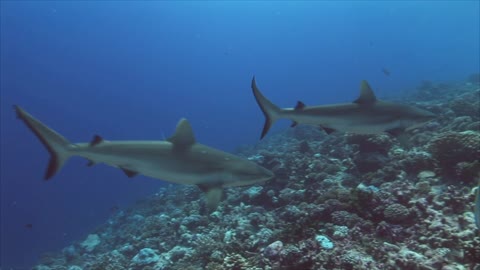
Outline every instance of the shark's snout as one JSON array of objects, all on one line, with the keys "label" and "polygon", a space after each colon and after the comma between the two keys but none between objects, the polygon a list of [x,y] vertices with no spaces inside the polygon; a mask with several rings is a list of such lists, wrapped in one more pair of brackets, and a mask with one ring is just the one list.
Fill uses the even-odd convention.
[{"label": "shark's snout", "polygon": [[242,175],[243,180],[245,183],[251,183],[249,184],[255,183],[259,183],[267,181],[273,178],[274,178],[274,173],[271,171],[261,166],[256,164],[252,164],[253,166],[249,169],[243,172]]}]

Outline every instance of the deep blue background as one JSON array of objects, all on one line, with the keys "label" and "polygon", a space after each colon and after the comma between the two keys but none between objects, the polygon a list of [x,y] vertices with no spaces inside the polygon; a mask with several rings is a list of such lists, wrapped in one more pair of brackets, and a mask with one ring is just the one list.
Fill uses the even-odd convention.
[{"label": "deep blue background", "polygon": [[[32,265],[43,252],[58,250],[76,240],[83,240],[89,232],[108,218],[112,206],[127,207],[136,200],[155,192],[164,182],[143,177],[128,179],[120,171],[101,165],[86,169],[84,160],[73,158],[51,182],[41,181],[48,159],[48,153],[26,127],[15,118],[11,105],[18,104],[75,143],[88,140],[97,133],[110,140],[135,139],[163,139],[171,134],[179,118],[189,118],[199,142],[229,151],[241,144],[256,143],[263,124],[263,117],[250,92],[250,81],[253,74],[264,94],[283,107],[292,106],[301,98],[307,105],[351,101],[356,97],[360,80],[367,78],[380,97],[394,95],[413,88],[423,79],[446,81],[463,79],[470,73],[479,72],[479,2],[369,2],[357,3],[303,2],[252,2],[246,3],[224,2],[51,2],[1,1],[1,8],[1,67],[1,265],[5,268],[24,268]],[[388,78],[380,70],[384,67],[392,72]],[[274,126],[276,130],[285,128],[285,123]],[[27,223],[33,223],[33,229],[24,228]]]}]

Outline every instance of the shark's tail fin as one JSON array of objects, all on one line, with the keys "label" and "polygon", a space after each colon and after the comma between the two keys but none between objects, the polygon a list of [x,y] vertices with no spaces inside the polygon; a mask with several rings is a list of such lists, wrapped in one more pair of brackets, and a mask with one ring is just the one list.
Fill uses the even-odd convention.
[{"label": "shark's tail fin", "polygon": [[14,108],[17,114],[17,117],[23,121],[27,126],[37,137],[41,142],[47,149],[51,155],[50,161],[48,165],[47,169],[45,173],[44,179],[47,180],[54,176],[57,171],[59,171],[65,162],[71,155],[68,148],[71,145],[70,142],[61,135],[56,132],[48,127],[18,106],[15,105]]},{"label": "shark's tail fin", "polygon": [[282,109],[274,104],[263,95],[258,88],[256,84],[255,77],[253,77],[251,86],[256,100],[261,109],[265,116],[265,123],[262,131],[261,138],[262,139],[267,133],[274,122],[280,118],[280,114],[282,113]]}]

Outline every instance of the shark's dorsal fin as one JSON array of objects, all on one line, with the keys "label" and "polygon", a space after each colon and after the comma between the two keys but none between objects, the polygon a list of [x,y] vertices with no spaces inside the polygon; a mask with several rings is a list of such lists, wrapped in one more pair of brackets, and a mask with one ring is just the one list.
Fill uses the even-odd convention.
[{"label": "shark's dorsal fin", "polygon": [[94,135],[94,136],[90,142],[90,146],[94,146],[102,142],[103,142],[103,138],[102,137],[98,135]]},{"label": "shark's dorsal fin", "polygon": [[373,91],[366,80],[362,80],[360,90],[360,96],[353,102],[359,104],[364,104],[366,105],[375,103],[377,99]]},{"label": "shark's dorsal fin", "polygon": [[302,110],[307,106],[301,101],[297,101],[297,105],[295,106],[294,110],[299,111],[297,110]]},{"label": "shark's dorsal fin", "polygon": [[170,137],[170,138],[166,140],[170,142],[174,144],[175,148],[180,148],[180,149],[188,147],[194,144],[195,140],[192,128],[188,121],[184,118],[182,118],[178,123],[174,135]]}]

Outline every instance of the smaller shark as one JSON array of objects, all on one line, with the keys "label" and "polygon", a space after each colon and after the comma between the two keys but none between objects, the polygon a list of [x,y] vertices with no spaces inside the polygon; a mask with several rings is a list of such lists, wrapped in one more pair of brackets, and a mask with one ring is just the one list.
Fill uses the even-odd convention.
[{"label": "smaller shark", "polygon": [[256,84],[255,77],[253,77],[251,86],[256,100],[261,109],[264,114],[266,119],[261,136],[261,139],[265,136],[275,121],[281,118],[286,118],[292,120],[292,128],[298,124],[307,124],[321,127],[328,134],[337,131],[349,132],[363,134],[377,134],[386,132],[396,136],[400,134],[407,128],[429,121],[436,116],[432,113],[415,107],[379,100],[378,100],[369,85],[364,79],[361,83],[360,95],[356,100],[351,103],[336,104],[316,106],[307,106],[299,100],[295,108],[281,108],[274,104],[261,93]]},{"label": "smaller shark", "polygon": [[242,186],[266,181],[274,177],[273,173],[251,161],[239,157],[198,143],[195,140],[192,128],[186,119],[181,119],[178,123],[174,135],[165,141],[107,141],[96,134],[90,143],[71,143],[64,137],[48,127],[18,106],[14,106],[18,118],[21,119],[47,149],[51,156],[44,178],[46,181],[54,176],[61,168],[69,157],[74,156],[84,157],[89,161],[87,165],[91,166],[98,163],[103,163],[121,169],[129,177],[133,177],[138,174],[179,184],[189,184],[196,185],[206,193],[206,203],[209,210],[214,211],[221,200],[223,187]]}]

